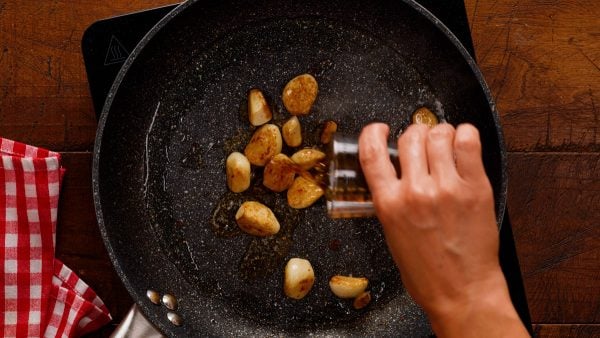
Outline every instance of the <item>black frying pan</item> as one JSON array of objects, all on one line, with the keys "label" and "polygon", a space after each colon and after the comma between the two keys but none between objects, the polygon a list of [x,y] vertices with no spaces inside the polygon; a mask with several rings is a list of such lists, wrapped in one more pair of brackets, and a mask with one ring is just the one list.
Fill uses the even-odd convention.
[{"label": "black frying pan", "polygon": [[[424,105],[450,123],[472,122],[481,132],[485,165],[494,189],[498,221],[501,225],[506,196],[505,153],[495,108],[481,74],[458,40],[431,14],[412,1],[360,1],[356,0],[254,1],[233,0],[229,1],[190,1],[176,8],[144,38],[123,66],[109,94],[101,116],[94,154],[93,187],[98,221],[112,260],[123,282],[146,316],[167,334],[190,336],[237,335],[363,335],[376,336],[426,335],[431,332],[424,315],[404,291],[376,219],[328,220],[323,200],[308,209],[296,211],[286,206],[284,194],[273,194],[260,187],[260,170],[254,170],[253,188],[239,195],[227,192],[223,161],[231,151],[242,151],[253,131],[245,115],[247,90],[257,87],[266,93],[275,110],[274,123],[280,124],[288,117],[279,96],[288,79],[307,71],[317,78],[321,90],[310,116],[301,119],[306,146],[318,145],[319,125],[326,120],[336,120],[342,133],[356,134],[370,121],[385,121],[397,135],[409,122],[412,111]],[[252,199],[270,205],[282,224],[282,231],[272,238],[256,239],[239,232],[232,218],[241,201]],[[282,268],[290,257],[308,258],[313,265],[317,280],[309,296],[297,302],[284,297],[282,290]],[[369,278],[373,301],[365,310],[354,310],[350,302],[336,299],[328,289],[328,278],[335,274],[363,275]],[[176,312],[183,318],[183,326],[173,326],[166,317],[167,308],[153,304],[145,297],[148,289],[175,295],[180,303]]]}]

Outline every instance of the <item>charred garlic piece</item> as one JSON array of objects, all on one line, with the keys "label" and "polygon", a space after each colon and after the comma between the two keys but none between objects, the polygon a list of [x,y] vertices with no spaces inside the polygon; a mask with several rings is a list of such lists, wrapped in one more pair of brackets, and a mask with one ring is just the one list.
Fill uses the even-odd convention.
[{"label": "charred garlic piece", "polygon": [[258,166],[263,166],[274,156],[280,153],[282,148],[282,137],[279,128],[273,124],[266,124],[255,131],[249,143],[245,148],[244,153],[251,164]]},{"label": "charred garlic piece", "polygon": [[295,299],[302,299],[308,294],[314,284],[315,278],[313,268],[308,260],[299,258],[291,258],[286,265],[284,273],[284,292],[287,297]]},{"label": "charred garlic piece", "polygon": [[241,230],[251,235],[262,237],[270,236],[276,234],[280,229],[280,225],[276,217],[270,208],[258,202],[252,201],[247,201],[242,204],[235,215],[236,221]]},{"label": "charred garlic piece", "polygon": [[331,290],[337,297],[342,298],[355,298],[365,291],[368,285],[368,279],[363,277],[353,277],[349,276],[335,275],[330,279],[329,284]]},{"label": "charred garlic piece", "polygon": [[290,114],[295,115],[305,115],[309,113],[312,106],[316,99],[318,92],[318,84],[315,78],[309,74],[302,74],[289,81],[284,88],[282,95],[283,104]]},{"label": "charred garlic piece", "polygon": [[249,188],[251,179],[251,168],[250,163],[246,157],[242,154],[238,152],[233,152],[227,157],[226,164],[227,185],[231,191],[237,193],[242,192]]},{"label": "charred garlic piece", "polygon": [[250,123],[254,126],[259,126],[264,124],[268,122],[272,119],[272,112],[262,92],[258,89],[251,89],[248,94],[248,116]]}]

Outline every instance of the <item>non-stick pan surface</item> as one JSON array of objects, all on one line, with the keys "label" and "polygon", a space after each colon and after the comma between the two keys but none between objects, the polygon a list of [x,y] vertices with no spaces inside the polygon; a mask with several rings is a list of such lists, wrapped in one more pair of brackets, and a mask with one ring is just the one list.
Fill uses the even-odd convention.
[{"label": "non-stick pan surface", "polygon": [[[281,125],[288,116],[279,96],[288,79],[305,72],[315,75],[321,91],[310,115],[301,119],[306,146],[318,146],[319,125],[326,120],[336,120],[342,133],[358,134],[362,126],[374,120],[389,123],[395,135],[408,125],[411,112],[424,105],[452,124],[467,122],[477,125],[482,135],[485,165],[494,189],[499,224],[505,201],[504,152],[496,115],[487,88],[473,62],[454,36],[424,9],[410,1],[309,0],[303,1],[231,1],[194,1],[183,4],[157,25],[128,58],[107,99],[99,126],[94,159],[94,192],[98,221],[113,262],[130,293],[151,321],[169,335],[200,336],[223,335],[369,335],[374,336],[425,335],[431,332],[424,315],[404,291],[376,219],[328,220],[323,200],[306,210],[293,210],[286,205],[285,194],[273,194],[261,187],[261,170],[254,170],[252,189],[242,194],[228,193],[223,162],[231,151],[242,151],[253,131],[245,116],[247,90],[258,87],[266,93],[274,109],[274,123]],[[273,238],[257,239],[238,231],[233,215],[243,200],[258,200],[271,207],[281,222],[282,230]],[[299,301],[287,299],[282,292],[282,272],[286,261],[295,256],[309,259],[316,273],[316,285],[307,297]],[[328,281],[333,274],[367,276],[373,301],[365,310],[353,310],[350,301],[336,299],[329,290]],[[153,305],[145,296],[147,289],[174,295],[179,301],[177,312],[184,320],[179,328],[167,321],[165,306]],[[284,149],[289,155],[295,149]]]}]

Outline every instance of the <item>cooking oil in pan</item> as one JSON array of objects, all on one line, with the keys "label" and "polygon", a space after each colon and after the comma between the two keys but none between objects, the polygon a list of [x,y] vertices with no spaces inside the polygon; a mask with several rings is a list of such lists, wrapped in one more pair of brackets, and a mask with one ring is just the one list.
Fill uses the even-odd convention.
[{"label": "cooking oil in pan", "polygon": [[232,238],[243,234],[235,222],[235,214],[240,205],[245,201],[254,200],[270,206],[280,221],[281,229],[276,235],[263,238],[253,238],[248,245],[239,266],[240,277],[245,280],[250,280],[266,276],[276,271],[288,253],[293,243],[292,239],[294,230],[299,222],[299,211],[288,206],[284,200],[262,186],[262,178],[260,173],[257,169],[253,174],[254,178],[250,189],[242,193],[227,192],[219,201],[213,211],[210,224],[212,232],[217,236],[223,238]]}]

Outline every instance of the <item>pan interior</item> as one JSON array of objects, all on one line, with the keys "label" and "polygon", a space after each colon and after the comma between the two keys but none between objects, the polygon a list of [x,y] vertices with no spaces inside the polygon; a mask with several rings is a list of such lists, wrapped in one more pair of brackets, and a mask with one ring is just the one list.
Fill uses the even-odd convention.
[{"label": "pan interior", "polygon": [[[101,146],[97,152],[96,202],[101,205],[99,222],[121,276],[150,319],[172,335],[284,335],[291,332],[376,335],[426,335],[430,332],[425,316],[406,293],[388,251],[378,222],[374,219],[328,220],[323,199],[308,209],[294,210],[287,206],[285,193],[275,194],[261,187],[261,169],[254,168],[251,190],[237,195],[227,191],[224,160],[233,151],[243,151],[254,130],[246,117],[246,93],[252,88],[262,89],[274,110],[274,123],[280,126],[289,117],[279,98],[285,83],[298,74],[311,73],[319,82],[319,95],[310,115],[300,118],[305,146],[317,146],[321,122],[335,120],[341,132],[358,135],[362,127],[372,121],[384,121],[391,126],[390,140],[408,125],[412,111],[426,105],[441,118],[453,124],[471,122],[481,130],[486,169],[494,189],[497,211],[503,209],[501,148],[494,116],[480,83],[457,48],[434,24],[403,1],[380,0],[371,2],[344,0],[294,2],[233,0],[228,2],[196,1],[184,9],[151,38],[129,66],[104,116]],[[244,200],[257,200],[271,207],[281,224],[281,232],[272,238],[256,239],[239,231],[234,220],[235,211]],[[316,283],[307,297],[296,302],[283,295],[283,269],[289,257],[306,258],[314,265]],[[328,280],[333,274],[367,276],[374,301],[362,311],[354,310],[350,300],[339,300],[329,291]],[[172,328],[161,310],[145,301],[144,293],[149,287],[180,296],[180,311],[187,322],[182,328]],[[287,155],[296,150],[283,147]]]},{"label": "pan interior", "polygon": [[[318,99],[310,115],[300,118],[304,133],[304,145],[317,147],[321,123],[327,120],[337,121],[341,132],[357,135],[364,123],[375,120],[384,120],[397,130],[408,122],[410,113],[418,106],[427,105],[443,116],[443,108],[428,85],[400,53],[358,30],[332,21],[306,18],[271,20],[240,29],[220,40],[190,60],[189,69],[178,78],[190,94],[174,112],[167,108],[175,104],[167,99],[160,102],[148,140],[148,167],[147,206],[153,217],[152,225],[166,252],[190,282],[211,297],[225,298],[235,311],[254,320],[271,325],[286,323],[297,325],[331,324],[354,319],[365,311],[353,310],[351,301],[338,299],[329,290],[328,279],[336,274],[368,277],[373,300],[371,307],[380,306],[403,291],[397,271],[385,245],[377,220],[329,220],[322,200],[308,209],[294,210],[287,205],[285,193],[275,194],[262,187],[262,168],[254,168],[252,189],[241,194],[228,193],[224,171],[224,159],[233,151],[242,152],[253,132],[246,115],[246,93],[251,88],[260,88],[268,95],[275,112],[274,122],[280,126],[290,116],[282,107],[280,94],[288,79],[307,71],[317,78],[320,88]],[[248,200],[260,201],[272,209],[283,227],[277,235],[267,238],[256,238],[238,231],[234,216],[239,204]],[[306,298],[296,301],[284,297],[282,284],[284,265],[292,257],[307,258],[316,272],[316,284]],[[308,42],[321,48],[305,48]],[[287,148],[283,150],[290,155],[296,150]]]}]

